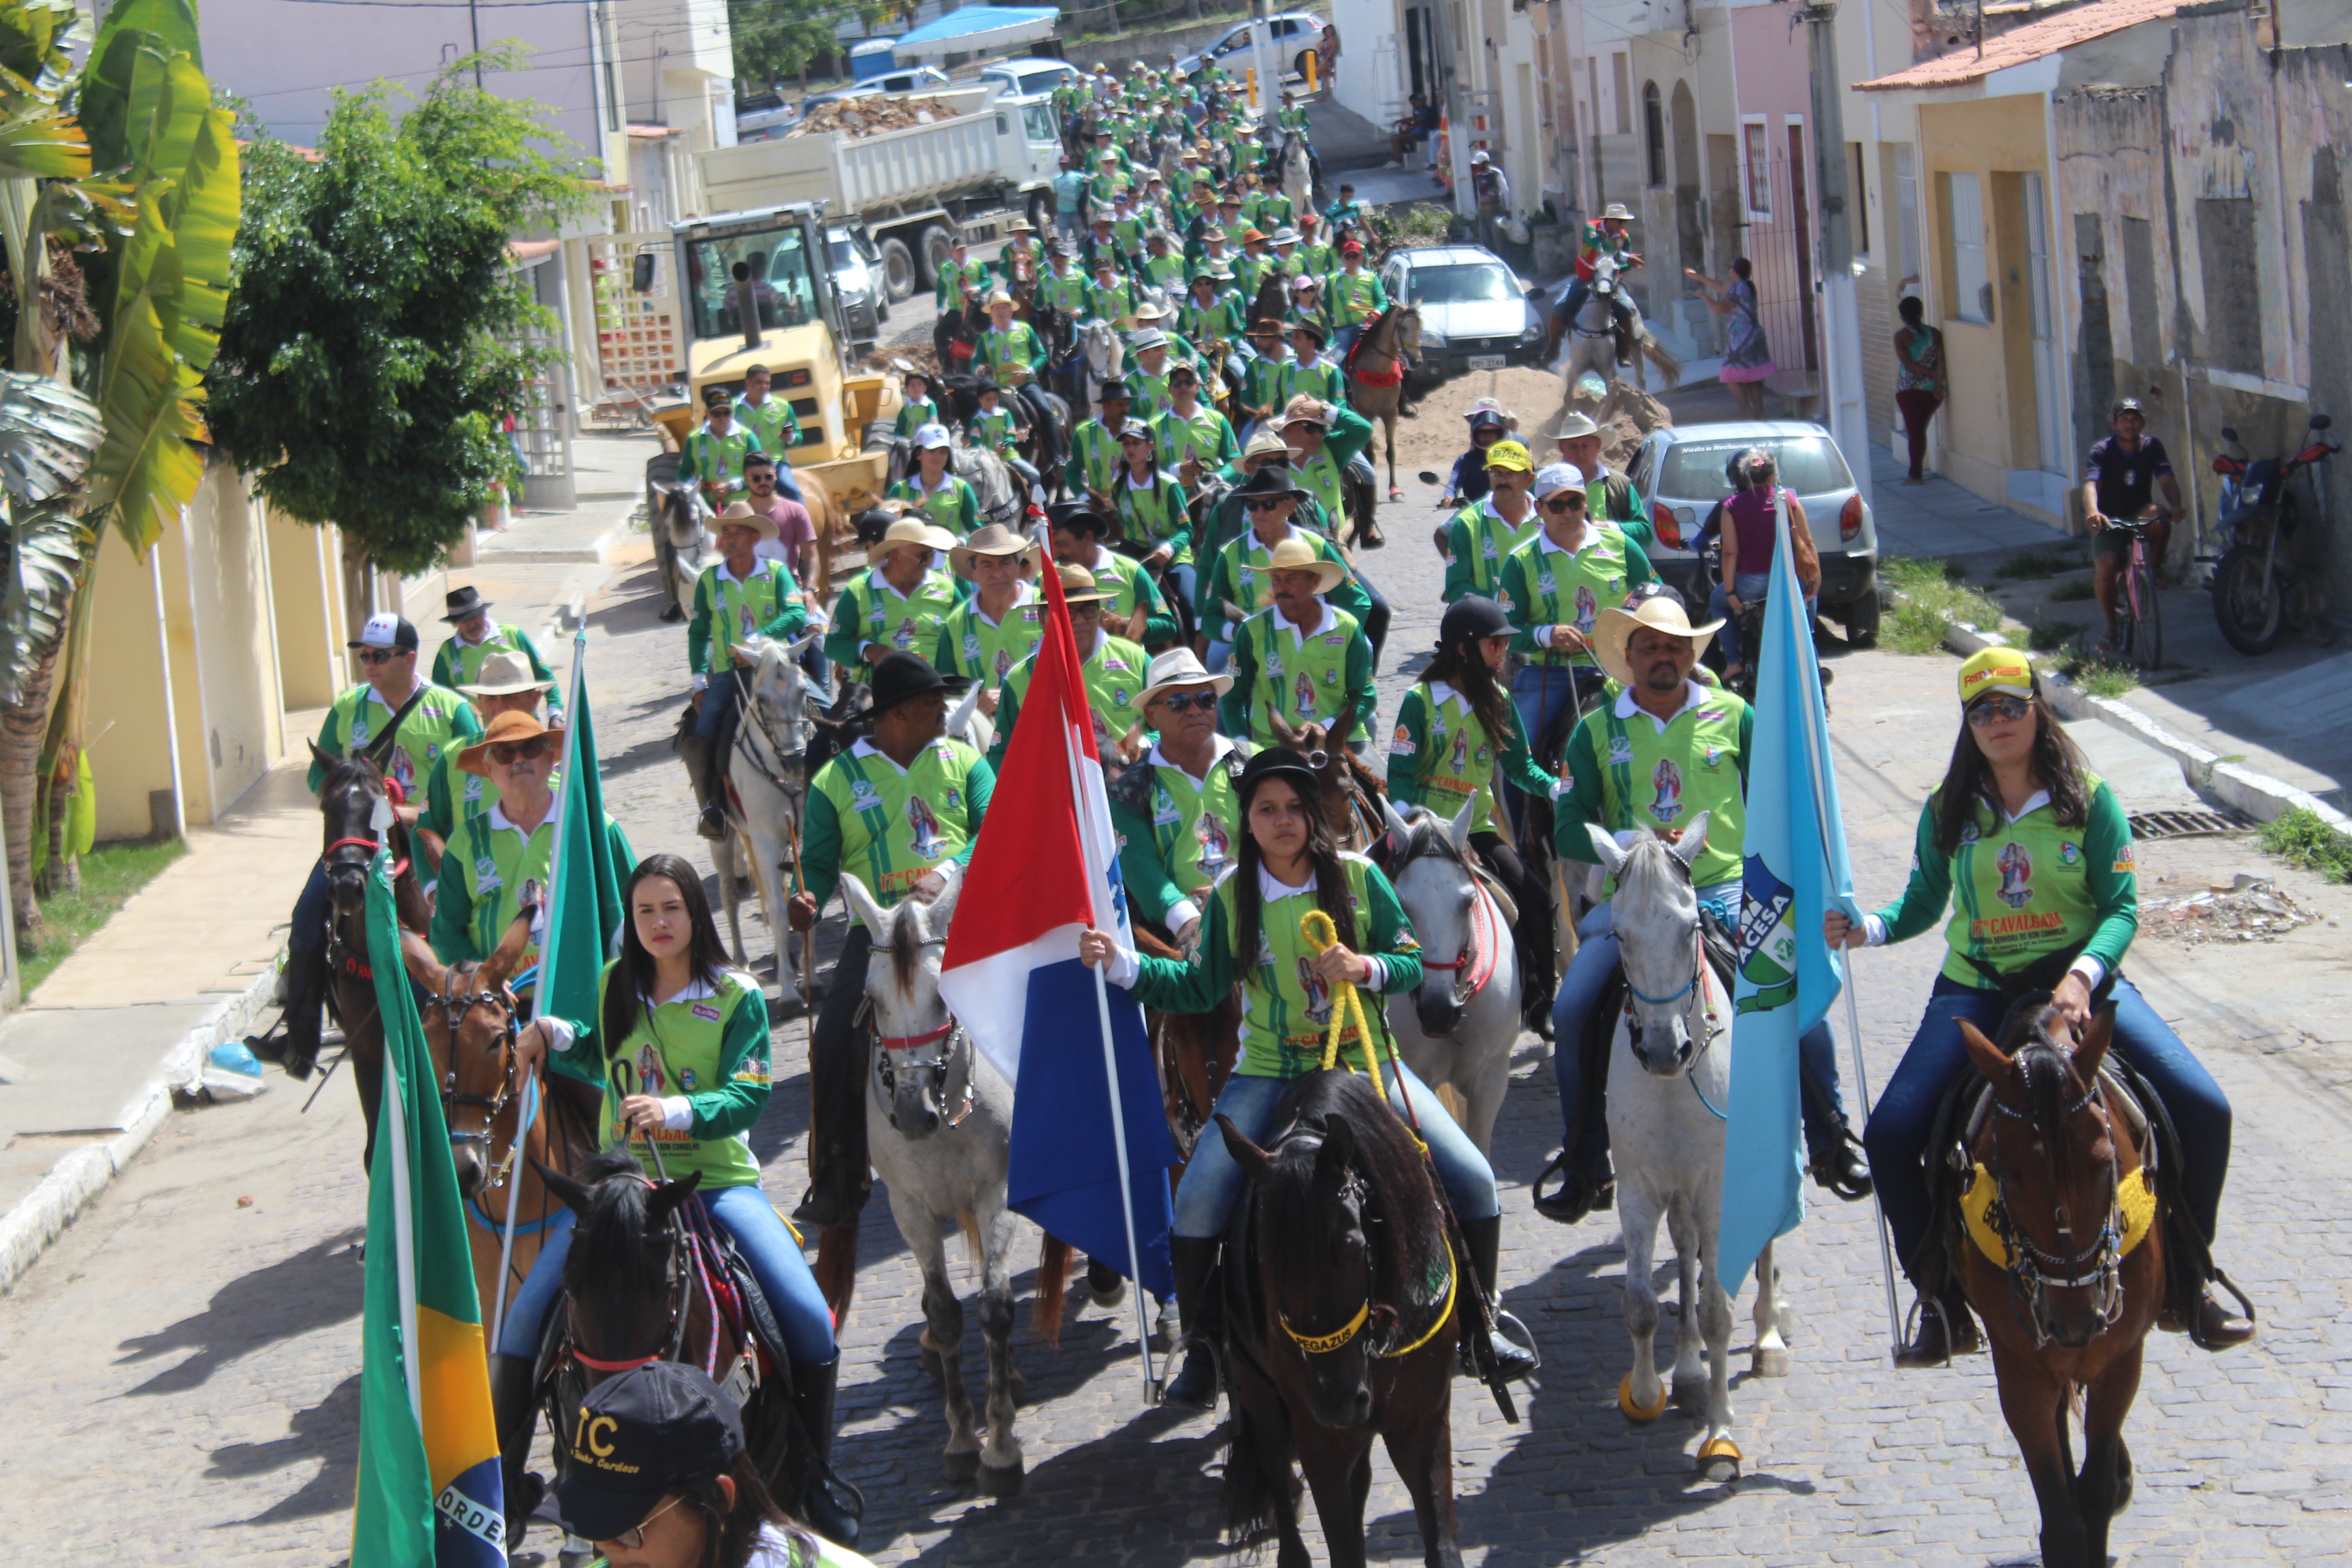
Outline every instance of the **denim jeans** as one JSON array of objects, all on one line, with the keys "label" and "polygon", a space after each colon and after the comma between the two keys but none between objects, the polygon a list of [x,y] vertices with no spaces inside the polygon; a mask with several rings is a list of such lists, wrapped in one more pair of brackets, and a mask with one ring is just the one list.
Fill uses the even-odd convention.
[{"label": "denim jeans", "polygon": [[[783,1336],[789,1356],[796,1362],[824,1362],[835,1354],[831,1312],[793,1235],[756,1183],[702,1193],[700,1198],[719,1227],[731,1239],[758,1282]],[[522,1286],[510,1299],[497,1348],[500,1353],[527,1358],[536,1357],[548,1314],[562,1295],[562,1276],[576,1218],[568,1207],[552,1215],[541,1249]]]},{"label": "denim jeans", "polygon": [[327,947],[326,922],[330,909],[330,884],[324,859],[313,860],[309,876],[294,909],[287,942],[290,952],[310,956],[324,952]]},{"label": "denim jeans", "polygon": [[778,494],[804,504],[804,497],[799,486],[793,470],[788,460],[781,455],[774,455],[778,480],[777,489]]},{"label": "denim jeans", "polygon": [[1335,361],[1344,363],[1347,355],[1362,331],[1361,323],[1340,326],[1332,335],[1330,351]]},{"label": "denim jeans", "polygon": [[1540,752],[1545,734],[1562,710],[1575,703],[1580,685],[1594,693],[1587,701],[1597,701],[1601,678],[1591,667],[1548,666],[1532,660],[1518,670],[1512,682],[1512,699],[1520,714],[1530,747]]},{"label": "denim jeans", "polygon": [[[1998,994],[1938,976],[1915,1037],[1873,1108],[1864,1138],[1881,1205],[1894,1237],[1897,1261],[1912,1275],[1916,1253],[1932,1221],[1922,1155],[1937,1105],[1951,1080],[1971,1068],[1958,1026],[1965,1019],[1989,1037],[1996,1035],[2007,1012]],[[2116,980],[2113,1050],[2147,1079],[2162,1099],[2179,1133],[2184,1161],[2183,1193],[2192,1215],[2210,1239],[2213,1237],[2231,1152],[2231,1111],[2224,1093],[2198,1059],[2126,979]]]},{"label": "denim jeans", "polygon": [[[1595,1178],[1607,1170],[1608,1133],[1602,1106],[1583,1104],[1580,1047],[1589,1015],[1619,965],[1620,945],[1614,935],[1612,904],[1604,901],[1589,910],[1579,927],[1580,943],[1558,991],[1554,1007],[1555,1064],[1563,1122],[1563,1146],[1577,1145],[1576,1170]],[[1801,1071],[1820,1093],[1802,1097],[1802,1120],[1809,1153],[1818,1155],[1838,1144],[1837,1121],[1843,1112],[1833,1037],[1825,1021],[1806,1031],[1800,1042]],[[1733,881],[1698,889],[1698,898],[1737,930],[1741,906],[1741,883]]]},{"label": "denim jeans", "polygon": [[[1719,636],[1727,665],[1744,664],[1737,619],[1731,616],[1727,595],[1719,584],[1711,589],[1707,615],[1710,619],[1722,619],[1725,623]],[[1767,596],[1772,578],[1769,573],[1750,574],[1739,573],[1735,575],[1734,589],[1745,604],[1759,603]],[[1817,597],[1810,596],[1805,600],[1806,622],[1809,628],[1817,611]]]},{"label": "denim jeans", "polygon": [[[1403,1094],[1408,1094],[1438,1175],[1460,1219],[1470,1221],[1493,1217],[1500,1211],[1492,1168],[1483,1154],[1452,1120],[1432,1091],[1400,1063],[1393,1070],[1383,1060],[1382,1070],[1391,1105],[1403,1114]],[[1220,1237],[1249,1179],[1218,1136],[1202,1136],[1184,1173],[1174,1199],[1174,1234],[1196,1240]],[[1235,1073],[1229,1078],[1213,1108],[1253,1142],[1263,1145],[1276,1131],[1273,1122],[1278,1105],[1294,1080]],[[1402,1072],[1404,1082],[1400,1087],[1393,1074]]]}]

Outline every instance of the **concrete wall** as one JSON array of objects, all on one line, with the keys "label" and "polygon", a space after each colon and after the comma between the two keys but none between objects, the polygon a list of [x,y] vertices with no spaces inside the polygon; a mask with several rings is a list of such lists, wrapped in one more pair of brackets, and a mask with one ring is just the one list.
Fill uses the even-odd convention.
[{"label": "concrete wall", "polygon": [[[338,531],[300,524],[256,502],[265,520],[272,607],[276,622],[280,702],[289,711],[326,707],[349,683],[344,671],[349,619],[344,605],[339,564],[341,543]],[[288,737],[289,747],[299,747],[306,736],[293,733]]]},{"label": "concrete wall", "polygon": [[89,590],[96,595],[92,607],[93,647],[86,701],[86,733],[96,795],[97,836],[100,840],[142,837],[174,825],[168,810],[160,823],[151,814],[151,793],[173,790],[173,752],[166,721],[165,659],[158,636],[166,619],[156,584],[156,565],[135,557],[119,535],[110,531],[102,541]]}]

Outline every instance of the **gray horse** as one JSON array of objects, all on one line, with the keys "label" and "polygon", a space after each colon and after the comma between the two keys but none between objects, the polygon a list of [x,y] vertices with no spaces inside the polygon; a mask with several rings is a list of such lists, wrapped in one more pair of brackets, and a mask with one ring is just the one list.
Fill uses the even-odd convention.
[{"label": "gray horse", "polygon": [[1510,1054],[1521,1026],[1521,984],[1510,921],[1492,890],[1470,869],[1467,841],[1476,803],[1471,801],[1450,823],[1417,807],[1409,820],[1384,798],[1382,804],[1395,856],[1391,879],[1423,951],[1423,984],[1415,993],[1390,999],[1390,1020],[1402,1055],[1411,1069],[1435,1091],[1452,1090],[1449,1110],[1480,1151],[1486,1152],[1509,1079]]},{"label": "gray horse", "polygon": [[[950,861],[939,869],[947,886],[929,904],[911,896],[886,911],[854,875],[842,878],[844,897],[874,942],[866,985],[877,1037],[867,1076],[866,1115],[871,1164],[887,1186],[894,1220],[923,1272],[924,1357],[942,1379],[949,1429],[943,1471],[950,1481],[978,1480],[990,1496],[1011,1496],[1022,1490],[1025,1472],[1013,1425],[1020,1382],[1010,1351],[1014,1313],[1009,1258],[1016,1226],[1006,1198],[1013,1089],[949,1013],[939,991],[942,950],[960,889],[960,868]],[[942,1229],[959,1225],[982,1273],[979,1312],[987,1361],[986,1434],[983,1441],[961,1370],[963,1314],[948,1267]]]}]

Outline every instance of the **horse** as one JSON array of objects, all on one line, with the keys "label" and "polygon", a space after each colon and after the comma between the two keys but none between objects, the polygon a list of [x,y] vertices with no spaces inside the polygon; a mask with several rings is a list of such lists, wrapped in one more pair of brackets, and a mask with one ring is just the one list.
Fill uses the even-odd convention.
[{"label": "horse", "polygon": [[[2130,1500],[2134,1470],[2122,1429],[2141,1380],[2145,1342],[2165,1301],[2165,1226],[2142,1144],[2147,1130],[2119,1103],[2126,1094],[2100,1070],[2112,1039],[2114,1007],[2104,1005],[2071,1047],[2044,994],[2032,994],[2011,1009],[1998,1046],[1964,1020],[1960,1026],[1969,1058],[1989,1087],[1990,1110],[1967,1142],[1973,1170],[1953,1220],[1971,1240],[1957,1241],[1964,1288],[1989,1341],[2003,1412],[2028,1468],[2041,1513],[2041,1561],[2049,1568],[2095,1568],[2106,1563],[2109,1522]],[[2078,1472],[2072,1457],[2069,1411],[2084,1425],[2084,1459]]]},{"label": "horse", "polygon": [[1099,389],[1105,383],[1118,378],[1123,371],[1126,353],[1123,338],[1114,322],[1090,319],[1076,328],[1080,357],[1078,384],[1079,401],[1088,416],[1099,414]]},{"label": "horse", "polygon": [[1383,799],[1390,850],[1385,868],[1423,950],[1423,983],[1414,994],[1389,1000],[1390,1021],[1405,1062],[1434,1091],[1450,1088],[1459,1106],[1448,1105],[1461,1127],[1483,1153],[1490,1150],[1493,1130],[1508,1084],[1511,1050],[1521,1023],[1521,984],[1509,920],[1495,894],[1473,867],[1468,838],[1477,803],[1471,802],[1450,822],[1421,810],[1409,820]]},{"label": "horse", "polygon": [[1274,159],[1280,171],[1283,193],[1289,198],[1295,212],[1316,211],[1318,172],[1312,148],[1304,133],[1294,130],[1285,134]]},{"label": "horse", "polygon": [[1643,321],[1641,310],[1623,290],[1617,261],[1605,256],[1596,260],[1586,297],[1570,330],[1574,341],[1562,368],[1566,395],[1573,397],[1580,374],[1589,369],[1605,386],[1621,379],[1621,367],[1631,366],[1636,386],[1646,393],[1645,358],[1659,368],[1669,390],[1680,381],[1680,361],[1661,344]]},{"label": "horse", "polygon": [[1387,829],[1385,784],[1343,742],[1355,730],[1355,700],[1351,696],[1328,724],[1315,721],[1294,726],[1277,712],[1268,715],[1279,743],[1301,753],[1322,784],[1324,813],[1334,839],[1341,848],[1362,851]]},{"label": "horse", "polygon": [[979,340],[992,323],[981,300],[974,298],[960,307],[951,305],[940,311],[932,330],[932,342],[941,374],[968,374],[976,366]]},{"label": "horse", "polygon": [[[1695,1465],[1702,1478],[1717,1483],[1738,1479],[1742,1454],[1733,1437],[1728,1384],[1732,1302],[1717,1263],[1728,1090],[1731,1002],[1727,982],[1705,958],[1690,864],[1705,845],[1708,812],[1691,818],[1675,843],[1649,832],[1622,849],[1610,832],[1587,825],[1600,863],[1618,879],[1613,906],[1630,1000],[1612,1041],[1607,1121],[1618,1161],[1617,1191],[1625,1259],[1624,1312],[1633,1342],[1633,1366],[1619,1390],[1620,1409],[1633,1425],[1647,1425],[1666,1409],[1652,1349],[1659,1316],[1653,1258],[1658,1222],[1664,1216],[1678,1259],[1679,1287],[1674,1381],[1675,1396],[1686,1405],[1704,1400],[1706,1432]],[[1753,1374],[1783,1377],[1789,1366],[1773,1249],[1768,1243],[1758,1259]]]},{"label": "horse", "polygon": [[421,935],[430,924],[430,912],[412,863],[409,827],[396,814],[397,784],[386,778],[381,762],[395,731],[389,731],[358,758],[336,758],[311,743],[312,756],[325,770],[319,795],[323,843],[321,858],[330,882],[326,1003],[344,1038],[343,1056],[351,1064],[365,1121],[364,1169],[371,1170],[382,1090],[383,1037],[369,953],[365,911],[369,869],[380,845],[391,852],[395,910],[403,931]]},{"label": "horse", "polygon": [[1406,355],[1419,345],[1421,322],[1417,308],[1410,305],[1392,306],[1366,324],[1347,354],[1343,368],[1349,383],[1349,404],[1366,417],[1379,420],[1385,430],[1390,502],[1402,501],[1402,493],[1397,482],[1395,448],[1397,426],[1405,401]]},{"label": "horse", "polygon": [[[951,447],[948,471],[973,485],[982,522],[1001,523],[1019,532],[1027,512],[1026,485],[1001,458],[978,447],[961,445]],[[891,442],[887,467],[887,482],[893,485],[908,480],[919,468],[912,437],[899,437]]]},{"label": "horse", "polygon": [[659,452],[646,461],[646,500],[655,549],[655,563],[663,600],[659,618],[671,624],[685,618],[696,583],[705,564],[710,537],[707,526],[712,514],[697,484],[677,479],[679,452]]},{"label": "horse", "polygon": [[[982,1492],[998,1498],[1017,1495],[1025,1484],[1022,1450],[1014,1433],[1020,1383],[1010,1348],[1014,1318],[1010,1256],[1015,1226],[1006,1198],[1013,1089],[946,1008],[938,990],[941,951],[961,889],[960,870],[951,861],[940,868],[948,886],[929,905],[911,896],[885,911],[855,875],[841,879],[845,902],[874,942],[866,985],[877,1035],[867,1074],[866,1112],[870,1162],[887,1188],[894,1221],[923,1274],[923,1363],[941,1379],[949,1432],[942,1469],[951,1482],[979,1481]],[[987,1364],[986,1438],[980,1436],[961,1369],[963,1311],[948,1268],[941,1226],[958,1224],[982,1277],[978,1305]]]},{"label": "horse", "polygon": [[1372,1441],[1378,1436],[1412,1497],[1429,1568],[1459,1568],[1450,1433],[1451,1386],[1460,1330],[1459,1300],[1466,1262],[1454,1247],[1427,1162],[1380,1089],[1353,1072],[1336,1070],[1306,1073],[1285,1096],[1276,1121],[1283,1131],[1263,1150],[1219,1116],[1223,1142],[1252,1184],[1226,1247],[1232,1402],[1223,1499],[1228,1526],[1238,1541],[1271,1526],[1279,1535],[1277,1568],[1306,1568],[1311,1560],[1298,1529],[1297,1462],[1305,1472],[1334,1568],[1358,1568],[1366,1562],[1363,1521]]},{"label": "horse", "polygon": [[[1066,402],[1034,377],[1003,392],[1005,408],[1013,415],[1015,447],[1038,471],[1050,500],[1058,493],[1068,454],[1070,412]],[[947,404],[943,411],[956,423],[969,429],[979,412],[980,377],[958,374],[941,378]]]},{"label": "horse", "polygon": [[765,642],[741,701],[744,721],[738,725],[725,770],[727,837],[712,850],[735,964],[749,968],[740,931],[740,905],[746,879],[756,889],[773,950],[777,980],[790,989],[782,916],[789,895],[782,870],[797,858],[809,776],[805,764],[814,706],[831,707],[838,697],[831,682],[818,683],[803,671],[799,659],[822,634],[813,632],[791,643]]}]

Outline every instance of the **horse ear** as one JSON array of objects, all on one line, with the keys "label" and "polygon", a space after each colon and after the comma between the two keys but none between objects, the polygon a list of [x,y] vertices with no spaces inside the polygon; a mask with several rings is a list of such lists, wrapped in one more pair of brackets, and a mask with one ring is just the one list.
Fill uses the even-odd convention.
[{"label": "horse ear", "polygon": [[1382,795],[1381,804],[1389,834],[1396,849],[1401,852],[1412,835],[1412,826],[1399,811],[1391,799]]},{"label": "horse ear", "polygon": [[577,1215],[586,1218],[592,1188],[562,1171],[553,1168],[535,1157],[530,1157],[530,1163],[538,1173],[543,1184]]},{"label": "horse ear", "polygon": [[950,737],[970,742],[971,719],[977,712],[983,684],[976,679],[947,716],[944,732]]},{"label": "horse ear", "polygon": [[1969,1021],[1963,1019],[1959,1021],[1959,1029],[1970,1060],[1979,1073],[1989,1081],[1996,1080],[2009,1072],[2013,1065],[2013,1058],[1990,1040]]},{"label": "horse ear", "polygon": [[1710,812],[1702,810],[1686,824],[1679,839],[1670,847],[1673,854],[1687,867],[1692,866],[1706,846],[1706,836]]},{"label": "horse ear", "polygon": [[1228,1153],[1254,1182],[1264,1184],[1272,1179],[1273,1168],[1271,1157],[1238,1130],[1225,1114],[1219,1113],[1213,1117],[1221,1131]]},{"label": "horse ear", "polygon": [[491,956],[484,963],[478,977],[484,991],[496,992],[514,974],[529,944],[537,902],[522,903]]},{"label": "horse ear", "polygon": [[650,1225],[657,1226],[666,1224],[669,1218],[687,1200],[699,1184],[703,1173],[698,1170],[682,1178],[659,1184],[646,1205],[646,1218]]},{"label": "horse ear", "polygon": [[1449,824],[1449,837],[1457,852],[1465,856],[1469,853],[1471,831],[1477,805],[1475,795]]},{"label": "horse ear", "polygon": [[2086,1086],[2095,1082],[2112,1039],[2116,1004],[2111,1001],[2096,1010],[2072,1055],[2074,1070]]},{"label": "horse ear", "polygon": [[1316,1174],[1318,1186],[1336,1191],[1347,1182],[1356,1148],[1356,1137],[1349,1121],[1342,1116],[1334,1114],[1328,1119],[1323,1141],[1318,1154]]},{"label": "horse ear", "polygon": [[962,879],[963,866],[950,858],[936,868],[944,882],[944,889],[922,910],[927,932],[942,936],[946,934],[963,884]]},{"label": "horse ear", "polygon": [[439,963],[425,938],[414,932],[404,931],[401,936],[403,965],[414,983],[430,992],[438,993],[445,987],[446,968]]},{"label": "horse ear", "polygon": [[1626,851],[1618,845],[1612,834],[1597,825],[1587,823],[1587,831],[1601,865],[1608,874],[1613,875],[1619,870],[1626,858]]},{"label": "horse ear", "polygon": [[326,752],[313,740],[308,742],[314,763],[325,768],[331,769],[342,760],[332,753]]},{"label": "horse ear", "polygon": [[845,874],[840,884],[849,909],[876,942],[887,942],[890,916],[875,900],[858,878]]}]

